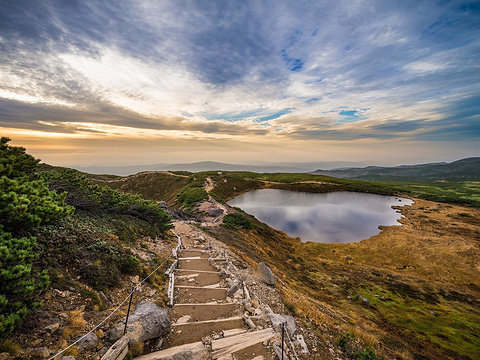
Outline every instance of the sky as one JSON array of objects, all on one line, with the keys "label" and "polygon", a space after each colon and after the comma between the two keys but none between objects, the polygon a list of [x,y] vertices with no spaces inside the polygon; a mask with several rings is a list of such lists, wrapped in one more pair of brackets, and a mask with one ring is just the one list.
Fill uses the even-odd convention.
[{"label": "sky", "polygon": [[357,161],[388,165],[452,160],[480,155],[480,1],[337,0],[301,1],[223,0],[173,1],[137,0],[133,1],[67,0],[0,0],[0,134],[12,138],[12,145],[23,146],[32,154],[51,164],[69,166],[102,166],[211,161],[247,164],[293,161]]}]

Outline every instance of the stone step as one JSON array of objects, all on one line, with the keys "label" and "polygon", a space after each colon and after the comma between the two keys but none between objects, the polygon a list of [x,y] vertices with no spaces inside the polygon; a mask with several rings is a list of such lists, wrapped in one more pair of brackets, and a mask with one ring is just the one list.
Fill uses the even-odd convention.
[{"label": "stone step", "polygon": [[270,339],[276,336],[275,332],[270,328],[268,328],[263,330],[250,332],[245,333],[212,341],[212,359],[217,359],[224,356],[235,353],[254,346]]},{"label": "stone step", "polygon": [[177,319],[185,315],[190,315],[193,321],[204,321],[212,319],[228,318],[236,315],[240,315],[241,310],[239,308],[237,304],[229,303],[220,304],[216,303],[206,304],[197,303],[195,304],[175,304],[171,312],[173,319]]},{"label": "stone step", "polygon": [[180,269],[193,270],[214,271],[218,271],[215,267],[211,265],[208,259],[196,258],[179,258],[178,260],[178,264]]},{"label": "stone step", "polygon": [[209,352],[205,348],[202,342],[196,342],[187,344],[174,347],[144,355],[134,358],[140,360],[169,360],[188,359],[192,359],[205,360],[209,359]]},{"label": "stone step", "polygon": [[219,273],[199,272],[189,271],[191,272],[176,273],[175,282],[176,285],[193,286],[204,286],[213,285],[221,282],[222,278],[219,275]]},{"label": "stone step", "polygon": [[210,288],[206,287],[184,286],[175,286],[175,303],[181,304],[184,303],[205,303],[214,301],[218,300],[225,301],[227,296],[226,291],[228,290],[225,288]]},{"label": "stone step", "polygon": [[242,317],[232,317],[230,318],[213,320],[193,322],[183,324],[175,325],[170,333],[167,337],[165,347],[172,347],[190,343],[202,340],[203,337],[211,335],[214,333],[219,335],[222,331],[244,327],[244,321]]}]

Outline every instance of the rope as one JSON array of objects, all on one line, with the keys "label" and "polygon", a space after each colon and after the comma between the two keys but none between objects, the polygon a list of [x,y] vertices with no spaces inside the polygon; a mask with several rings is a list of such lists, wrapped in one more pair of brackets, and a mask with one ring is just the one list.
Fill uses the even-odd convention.
[{"label": "rope", "polygon": [[70,348],[75,345],[83,339],[88,335],[92,333],[102,325],[116,312],[121,308],[121,307],[129,298],[136,290],[139,290],[143,283],[149,278],[163,265],[172,257],[171,253],[161,264],[146,277],[135,287],[131,290],[127,296],[111,313],[92,329],[87,333],[64,349],[60,351],[47,360],[51,360],[63,353]]},{"label": "rope", "polygon": [[70,348],[86,337],[88,335],[92,333],[99,327],[107,320],[117,311],[119,310],[122,305],[126,302],[135,290],[135,288],[131,290],[131,291],[125,299],[104,319],[86,334],[74,342],[64,349],[60,351],[53,356],[47,360],[51,360],[63,353]]}]

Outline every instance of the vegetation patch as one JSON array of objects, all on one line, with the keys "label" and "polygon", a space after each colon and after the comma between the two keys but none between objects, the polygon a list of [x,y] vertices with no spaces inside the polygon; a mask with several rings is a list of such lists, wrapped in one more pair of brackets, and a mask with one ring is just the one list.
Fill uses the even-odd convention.
[{"label": "vegetation patch", "polygon": [[232,213],[224,216],[223,221],[224,224],[227,228],[240,230],[241,229],[252,229],[253,225],[251,221],[245,216],[237,213]]}]

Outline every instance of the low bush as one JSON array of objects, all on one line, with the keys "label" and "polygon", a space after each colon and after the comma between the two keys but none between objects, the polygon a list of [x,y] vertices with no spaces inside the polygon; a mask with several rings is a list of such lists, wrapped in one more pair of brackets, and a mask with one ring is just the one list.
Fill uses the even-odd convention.
[{"label": "low bush", "polygon": [[223,221],[224,225],[229,228],[232,229],[238,229],[236,230],[245,229],[252,229],[253,225],[251,221],[246,217],[243,215],[234,213],[232,214],[228,214],[224,216]]}]

